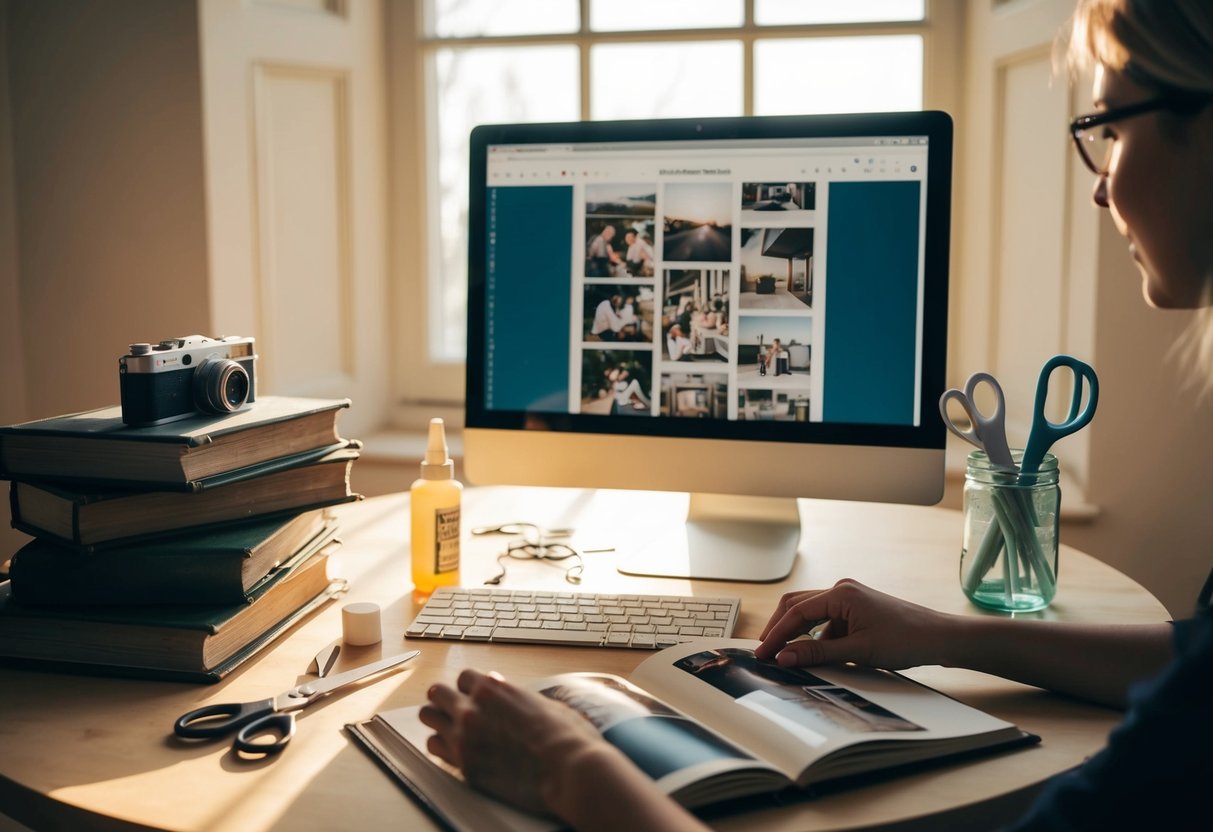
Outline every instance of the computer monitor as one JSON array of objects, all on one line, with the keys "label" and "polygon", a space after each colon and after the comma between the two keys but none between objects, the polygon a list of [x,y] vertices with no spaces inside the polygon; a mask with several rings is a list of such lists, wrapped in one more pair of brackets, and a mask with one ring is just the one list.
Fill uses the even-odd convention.
[{"label": "computer monitor", "polygon": [[801,533],[797,497],[932,504],[943,490],[945,431],[936,407],[945,380],[952,131],[950,116],[940,112],[493,125],[479,126],[471,134],[465,476],[475,483],[689,492],[691,496],[685,540],[622,553],[622,572],[751,581],[779,580],[791,570]]}]

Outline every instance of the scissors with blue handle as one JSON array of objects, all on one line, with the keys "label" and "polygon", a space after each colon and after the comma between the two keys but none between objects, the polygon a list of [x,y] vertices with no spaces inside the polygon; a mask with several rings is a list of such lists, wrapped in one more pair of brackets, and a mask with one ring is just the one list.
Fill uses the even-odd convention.
[{"label": "scissors with blue handle", "polygon": [[[1036,474],[1046,453],[1056,441],[1084,428],[1093,418],[1097,406],[1099,389],[1097,376],[1093,368],[1076,358],[1062,354],[1049,359],[1042,368],[1036,389],[1032,424],[1021,462],[1021,475]],[[1067,367],[1073,374],[1073,392],[1068,414],[1061,423],[1050,422],[1045,413],[1050,377],[1058,367]],[[1086,386],[1090,389],[1085,408],[1081,407]]]},{"label": "scissors with blue handle", "polygon": [[180,737],[200,739],[217,737],[237,732],[232,746],[238,751],[264,755],[281,752],[289,743],[295,731],[295,713],[334,691],[370,676],[406,663],[419,654],[416,649],[358,667],[333,676],[298,685],[272,698],[253,702],[208,705],[185,713],[174,722],[174,733]]},{"label": "scissors with blue handle", "polygon": [[[998,381],[989,373],[978,372],[969,376],[963,391],[954,387],[943,392],[939,403],[940,413],[947,428],[959,437],[985,451],[991,463],[1002,468],[1016,469],[1007,441],[1005,426],[1006,407],[1004,393]],[[995,399],[995,411],[987,417],[976,405],[975,394],[978,384],[986,383],[992,389]],[[970,428],[961,429],[947,412],[947,405],[950,400],[958,401],[970,421]]]}]

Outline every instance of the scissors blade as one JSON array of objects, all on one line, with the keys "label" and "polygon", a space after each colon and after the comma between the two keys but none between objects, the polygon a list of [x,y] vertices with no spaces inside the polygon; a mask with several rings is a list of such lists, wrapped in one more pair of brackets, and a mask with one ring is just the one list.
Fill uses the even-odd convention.
[{"label": "scissors blade", "polygon": [[320,677],[326,677],[334,665],[340,653],[340,642],[334,642],[321,650],[315,657],[309,667],[309,671]]},{"label": "scissors blade", "polygon": [[405,663],[419,655],[420,650],[413,650],[376,661],[315,682],[308,683],[300,687],[309,689],[312,697],[328,693],[334,690],[361,680],[369,676]]}]

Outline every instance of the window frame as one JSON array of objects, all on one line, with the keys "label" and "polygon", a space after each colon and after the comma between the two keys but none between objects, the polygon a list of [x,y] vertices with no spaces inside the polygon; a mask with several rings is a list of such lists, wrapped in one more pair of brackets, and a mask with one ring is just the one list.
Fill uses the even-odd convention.
[{"label": "window frame", "polygon": [[581,119],[590,118],[590,46],[606,43],[645,43],[678,41],[741,40],[743,48],[743,114],[754,114],[754,44],[756,40],[919,34],[923,39],[923,109],[942,109],[960,119],[964,1],[960,0],[926,0],[922,21],[764,26],[754,24],[754,0],[744,0],[744,21],[740,27],[595,33],[589,30],[589,0],[580,0],[581,24],[579,31],[560,34],[433,38],[425,33],[425,0],[389,2],[387,21],[389,96],[387,117],[389,134],[390,277],[383,311],[388,317],[389,342],[382,347],[389,351],[391,406],[388,423],[401,430],[423,427],[433,415],[443,415],[452,426],[462,425],[465,362],[437,361],[429,353],[429,307],[427,199],[434,174],[425,157],[435,132],[427,122],[426,64],[432,51],[453,47],[548,45],[575,45],[580,52]]}]

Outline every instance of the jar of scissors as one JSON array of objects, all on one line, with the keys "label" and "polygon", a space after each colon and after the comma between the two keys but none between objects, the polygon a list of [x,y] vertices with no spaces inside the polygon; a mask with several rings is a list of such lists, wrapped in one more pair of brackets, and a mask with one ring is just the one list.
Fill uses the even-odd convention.
[{"label": "jar of scissors", "polygon": [[[940,399],[940,411],[949,430],[980,448],[968,456],[964,494],[964,523],[960,570],[961,589],[972,602],[984,608],[1008,612],[1031,612],[1047,607],[1057,591],[1060,496],[1058,459],[1047,450],[1058,440],[1086,426],[1093,417],[1098,399],[1098,380],[1092,367],[1070,356],[1057,355],[1044,364],[1037,383],[1032,424],[1024,450],[1009,449],[1005,429],[1005,396],[997,380],[987,373],[974,373],[963,390],[949,389]],[[1045,415],[1050,377],[1060,367],[1070,369],[1072,394],[1067,417],[1060,423],[1052,423]],[[992,392],[996,409],[988,416],[977,408],[974,392],[984,383]],[[949,401],[957,401],[967,417],[967,425],[957,424],[946,411]]]}]

